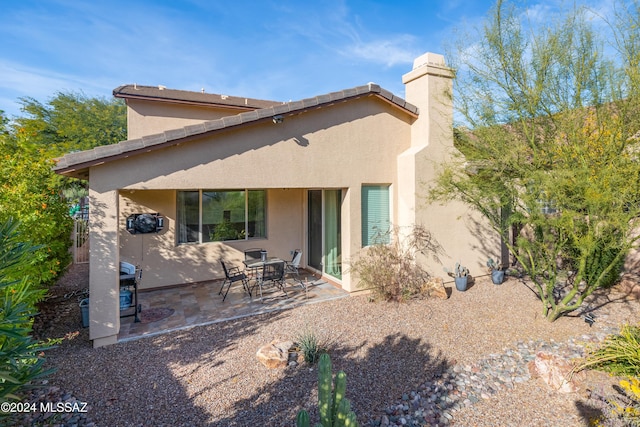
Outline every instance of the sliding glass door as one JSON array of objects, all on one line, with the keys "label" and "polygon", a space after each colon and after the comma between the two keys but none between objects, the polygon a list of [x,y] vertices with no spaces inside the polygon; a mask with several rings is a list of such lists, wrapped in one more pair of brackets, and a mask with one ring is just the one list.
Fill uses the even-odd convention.
[{"label": "sliding glass door", "polygon": [[308,197],[308,265],[338,279],[342,278],[341,235],[341,210],[342,190],[308,190]]},{"label": "sliding glass door", "polygon": [[308,265],[319,271],[323,271],[322,254],[322,190],[308,190],[308,197]]},{"label": "sliding glass door", "polygon": [[341,190],[324,190],[324,257],[325,273],[326,273],[341,280],[342,274],[341,241]]}]

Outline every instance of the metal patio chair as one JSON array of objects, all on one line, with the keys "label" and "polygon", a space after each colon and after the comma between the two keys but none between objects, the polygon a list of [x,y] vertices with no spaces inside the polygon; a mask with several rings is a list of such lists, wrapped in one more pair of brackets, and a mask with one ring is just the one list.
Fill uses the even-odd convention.
[{"label": "metal patio chair", "polygon": [[245,267],[249,264],[256,261],[260,261],[263,253],[265,249],[259,248],[252,248],[244,250],[244,255],[245,273],[248,277],[248,279],[257,279],[259,272],[258,268],[252,267],[254,268]]},{"label": "metal patio chair", "polygon": [[[248,279],[245,273],[241,271],[238,267],[232,267],[228,268],[225,263],[222,259],[220,262],[225,274],[225,278],[218,294],[221,295],[224,290],[223,301],[224,302],[232,284],[237,282],[241,282],[245,291],[251,296],[251,292],[248,283]],[[227,288],[225,292],[224,289],[226,284]]]},{"label": "metal patio chair", "polygon": [[269,262],[264,264],[257,280],[256,285],[259,289],[261,301],[263,298],[263,287],[268,286],[275,286],[278,288],[288,297],[288,295],[284,287],[285,261],[281,261],[277,262]]},{"label": "metal patio chair", "polygon": [[285,276],[290,275],[294,276],[294,282],[300,286],[305,292],[305,297],[309,298],[308,297],[308,290],[305,282],[300,278],[299,274],[299,270],[302,256],[302,251],[299,249],[295,249],[293,253],[292,259],[290,262],[286,262],[285,267]]}]

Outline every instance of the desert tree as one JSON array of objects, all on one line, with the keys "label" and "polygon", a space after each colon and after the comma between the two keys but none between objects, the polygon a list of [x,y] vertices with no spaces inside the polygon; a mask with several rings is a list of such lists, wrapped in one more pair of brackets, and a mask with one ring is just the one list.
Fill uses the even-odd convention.
[{"label": "desert tree", "polygon": [[14,119],[12,125],[14,133],[19,134],[30,142],[46,150],[51,157],[59,156],[71,151],[86,150],[99,146],[113,144],[126,139],[126,107],[121,100],[109,100],[87,96],[82,93],[70,92],[58,92],[45,103],[29,97],[21,98],[20,102],[22,115]]},{"label": "desert tree", "polygon": [[609,287],[618,279],[626,254],[638,243],[637,220],[640,210],[640,121],[639,72],[640,44],[638,39],[640,6],[637,1],[617,2],[609,15],[577,5],[565,10],[525,9],[503,0],[498,0],[476,34],[462,36],[449,55],[449,63],[454,67],[455,144],[458,151],[451,162],[444,165],[430,196],[436,200],[462,200],[479,211],[503,238],[513,257],[529,276],[542,303],[543,314],[551,321],[580,308],[587,297],[597,289]]}]

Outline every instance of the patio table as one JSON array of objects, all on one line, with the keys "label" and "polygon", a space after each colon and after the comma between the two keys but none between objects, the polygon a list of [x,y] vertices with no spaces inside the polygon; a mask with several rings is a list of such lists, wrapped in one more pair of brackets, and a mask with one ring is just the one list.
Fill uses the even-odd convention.
[{"label": "patio table", "polygon": [[260,275],[262,271],[265,264],[274,264],[286,262],[278,257],[267,257],[265,261],[258,259],[250,259],[242,261],[246,270],[250,270],[248,276],[256,280]]},{"label": "patio table", "polygon": [[247,260],[243,261],[243,263],[247,269],[251,271],[251,275],[255,281],[254,287],[258,286],[260,290],[261,299],[262,301],[262,287],[264,283],[263,273],[265,266],[272,265],[282,264],[282,270],[283,274],[282,281],[276,282],[279,288],[284,292],[285,296],[288,296],[285,290],[283,281],[284,277],[284,271],[285,261],[277,257],[268,257],[263,261],[259,259],[255,260]]}]

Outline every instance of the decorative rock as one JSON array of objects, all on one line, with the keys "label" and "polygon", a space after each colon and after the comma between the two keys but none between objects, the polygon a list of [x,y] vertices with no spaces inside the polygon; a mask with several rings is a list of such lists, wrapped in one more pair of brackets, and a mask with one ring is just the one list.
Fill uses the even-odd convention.
[{"label": "decorative rock", "polygon": [[578,392],[578,387],[576,375],[572,376],[572,365],[562,357],[544,352],[538,352],[534,361],[535,368],[538,374],[551,389],[563,393]]},{"label": "decorative rock", "polygon": [[293,345],[292,341],[279,342],[275,340],[259,348],[256,354],[259,361],[265,366],[270,369],[283,368],[288,365],[289,357],[289,350]]},{"label": "decorative rock", "polygon": [[[584,357],[585,344],[591,342],[601,342],[610,334],[618,332],[618,327],[613,326],[602,331],[594,331],[581,337],[571,338],[567,342],[523,341],[516,342],[513,348],[505,348],[501,354],[491,354],[469,365],[463,365],[452,359],[450,367],[421,383],[416,390],[406,391],[398,396],[398,401],[391,405],[380,409],[384,415],[379,420],[371,420],[362,427],[375,427],[382,426],[397,427],[404,420],[408,426],[436,425],[441,427],[455,424],[455,414],[464,407],[473,405],[484,399],[491,399],[500,392],[511,389],[517,384],[539,376],[539,372],[536,366],[536,354],[541,352],[553,355],[568,364],[567,360]],[[582,372],[573,375],[570,379],[582,381],[586,374]],[[575,381],[571,385],[578,387]],[[570,366],[565,375],[571,371]]]},{"label": "decorative rock", "polygon": [[443,283],[443,279],[440,277],[435,277],[426,282],[423,286],[423,290],[429,297],[433,297],[441,299],[448,299],[449,297],[448,293]]},{"label": "decorative rock", "polygon": [[[618,286],[622,292],[628,296],[637,300],[640,300],[640,285],[638,282],[638,274],[630,274],[627,272],[623,277],[619,285]],[[635,277],[628,277],[630,276],[637,276]]]}]

